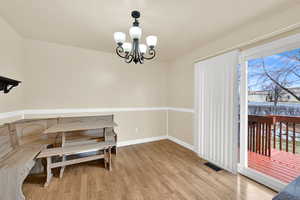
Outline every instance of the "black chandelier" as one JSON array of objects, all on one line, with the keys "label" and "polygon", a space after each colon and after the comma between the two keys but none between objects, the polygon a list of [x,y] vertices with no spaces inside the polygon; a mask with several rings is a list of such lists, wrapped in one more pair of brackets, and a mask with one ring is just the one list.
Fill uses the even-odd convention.
[{"label": "black chandelier", "polygon": [[[146,40],[148,47],[149,47],[147,52],[147,47],[145,44],[141,44],[139,43],[142,33],[142,31],[140,27],[139,28],[139,23],[137,19],[141,16],[139,11],[132,11],[131,15],[134,19],[133,26],[129,29],[129,34],[132,40],[132,43],[125,42],[126,38],[126,37],[125,33],[121,32],[115,32],[114,34],[114,38],[117,44],[116,52],[119,57],[124,58],[124,59],[126,63],[131,63],[132,61],[136,64],[138,63],[143,64],[145,60],[149,60],[154,58],[156,54],[154,47],[156,46],[157,41],[157,37],[155,36],[147,36]],[[147,53],[150,55],[146,56],[146,54]]]}]

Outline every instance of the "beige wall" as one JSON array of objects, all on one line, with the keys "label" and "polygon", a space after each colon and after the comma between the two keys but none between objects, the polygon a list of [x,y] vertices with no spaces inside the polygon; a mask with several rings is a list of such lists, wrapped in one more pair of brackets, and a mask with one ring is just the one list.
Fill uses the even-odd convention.
[{"label": "beige wall", "polygon": [[[26,93],[25,100],[25,109],[47,109],[106,108],[133,107],[161,107],[166,106],[166,86],[167,67],[165,63],[159,63],[154,60],[143,65],[127,64],[116,55],[97,51],[33,40],[25,40],[24,44],[25,48],[25,65],[26,67],[24,84]],[[115,119],[119,126],[117,130],[119,135],[119,141],[122,141],[147,138],[166,135],[167,126],[166,117],[166,111],[157,111],[137,111],[115,112]],[[35,117],[46,117],[42,114]],[[92,113],[91,115],[100,114],[98,113]],[[74,116],[74,114],[70,114],[67,116]],[[29,118],[35,116],[25,116]]]},{"label": "beige wall", "polygon": [[25,98],[26,108],[35,109],[74,108],[96,108],[119,107],[153,107],[166,106],[166,84],[167,68],[165,63],[159,63],[154,60],[143,65],[127,64],[116,55],[102,52],[55,44],[32,40],[25,40],[25,56],[26,60],[25,83],[26,96]]},{"label": "beige wall", "polygon": [[115,119],[119,126],[116,130],[118,133],[119,141],[125,141],[138,139],[149,138],[160,136],[166,136],[167,127],[167,122],[166,111],[138,111],[134,112],[123,112],[115,113]]},{"label": "beige wall", "polygon": [[[23,67],[23,49],[22,38],[13,30],[9,24],[7,24],[0,16],[0,76],[16,79],[23,81],[23,77],[22,73]],[[7,94],[0,92],[0,112],[8,112],[23,108],[23,84],[11,90],[11,92]]]},{"label": "beige wall", "polygon": [[[208,41],[207,44],[171,62],[168,73],[168,103],[169,107],[194,108],[194,63],[197,59],[211,55],[221,51],[250,41],[258,37],[271,33],[280,29],[300,22],[299,9],[295,7],[284,12],[280,12],[270,18],[264,18],[248,24],[246,25],[242,25],[227,35],[220,35],[219,39],[214,41]],[[189,129],[189,131],[180,132],[176,132],[176,130],[187,129],[184,127],[191,127],[193,123],[193,116],[188,121],[186,115],[191,115],[191,113],[175,112],[169,112],[169,134],[190,144],[194,143],[186,138],[193,138],[193,129]],[[298,29],[264,41],[244,47],[243,49],[255,46],[278,38],[283,37],[297,33],[300,33],[300,29]],[[170,122],[170,120],[174,120],[181,121],[180,125],[177,123]]]},{"label": "beige wall", "polygon": [[[22,39],[11,27],[1,20],[0,25],[1,39],[0,52],[1,75],[19,79],[23,81],[21,86],[12,91],[9,95],[5,96],[1,94],[1,103],[0,114],[4,112],[21,110],[26,109],[43,109],[110,108],[127,107],[131,108],[142,107],[166,107],[167,69],[167,64],[155,61],[151,61],[143,65],[125,64],[117,55],[113,54],[45,42],[26,39]],[[119,141],[123,141],[155,137],[160,136],[166,136],[167,132],[167,110],[154,110],[152,111],[136,111],[114,112],[116,122],[120,125],[117,129],[119,137]],[[33,115],[24,115],[28,118],[43,118],[45,117],[108,114],[106,113],[98,113],[62,114],[57,113],[52,115],[39,114]],[[12,121],[20,118],[17,112],[17,117],[0,118],[0,123]],[[21,94],[24,90],[24,96]]]},{"label": "beige wall", "polygon": [[193,120],[194,114],[190,112],[168,111],[168,135],[176,138],[188,144],[192,145],[194,144],[193,129]]}]

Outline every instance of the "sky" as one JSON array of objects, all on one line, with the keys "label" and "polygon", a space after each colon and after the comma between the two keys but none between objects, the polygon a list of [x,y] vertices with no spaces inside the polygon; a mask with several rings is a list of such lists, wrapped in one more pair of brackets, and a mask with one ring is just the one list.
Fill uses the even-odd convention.
[{"label": "sky", "polygon": [[[250,91],[264,90],[268,86],[273,83],[265,74],[265,70],[270,74],[273,78],[282,84],[287,87],[300,87],[300,48],[294,50],[285,52],[262,58],[254,59],[248,61],[248,84]],[[265,69],[263,68],[263,62],[265,66]]]}]

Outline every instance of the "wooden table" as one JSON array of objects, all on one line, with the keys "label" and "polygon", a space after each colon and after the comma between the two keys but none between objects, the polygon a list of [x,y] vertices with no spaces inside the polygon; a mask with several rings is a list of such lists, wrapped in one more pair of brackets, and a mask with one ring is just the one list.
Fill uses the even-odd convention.
[{"label": "wooden table", "polygon": [[282,190],[277,196],[272,199],[275,200],[300,200],[300,176],[297,178]]},{"label": "wooden table", "polygon": [[[66,143],[66,134],[67,132],[80,131],[95,130],[99,129],[103,129],[104,131],[104,136],[105,138],[107,128],[113,128],[117,126],[118,126],[115,122],[111,121],[102,120],[99,120],[95,121],[81,122],[67,123],[57,124],[49,128],[44,131],[44,134],[55,134],[59,133],[59,134],[61,137],[61,147],[64,147]],[[62,166],[60,170],[60,179],[63,175],[63,171],[64,173],[65,166]],[[66,156],[63,156],[62,158],[64,162],[66,158]]]},{"label": "wooden table", "polygon": [[98,121],[84,122],[79,122],[69,123],[57,124],[49,128],[44,131],[44,134],[59,133],[65,132],[80,131],[88,130],[101,129],[117,127],[118,125],[114,122],[107,121],[103,120],[96,120]]}]

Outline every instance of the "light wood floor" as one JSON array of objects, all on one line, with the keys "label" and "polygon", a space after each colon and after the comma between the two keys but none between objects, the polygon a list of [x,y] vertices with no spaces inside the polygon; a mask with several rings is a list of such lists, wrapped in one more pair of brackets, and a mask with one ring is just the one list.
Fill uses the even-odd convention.
[{"label": "light wood floor", "polygon": [[215,172],[202,164],[206,161],[199,158],[192,152],[168,140],[161,141],[136,145],[120,148],[117,157],[113,159],[113,171],[104,170],[102,162],[99,161],[71,166],[67,166],[63,179],[54,178],[47,189],[42,187],[44,177],[39,176],[27,178],[23,187],[27,199],[36,200],[99,200],[103,199],[112,200],[133,200],[146,199],[161,200],[177,199],[200,200],[204,199],[215,200],[233,200],[237,199],[250,200],[270,200],[276,193],[242,176],[236,176],[224,171]]}]

